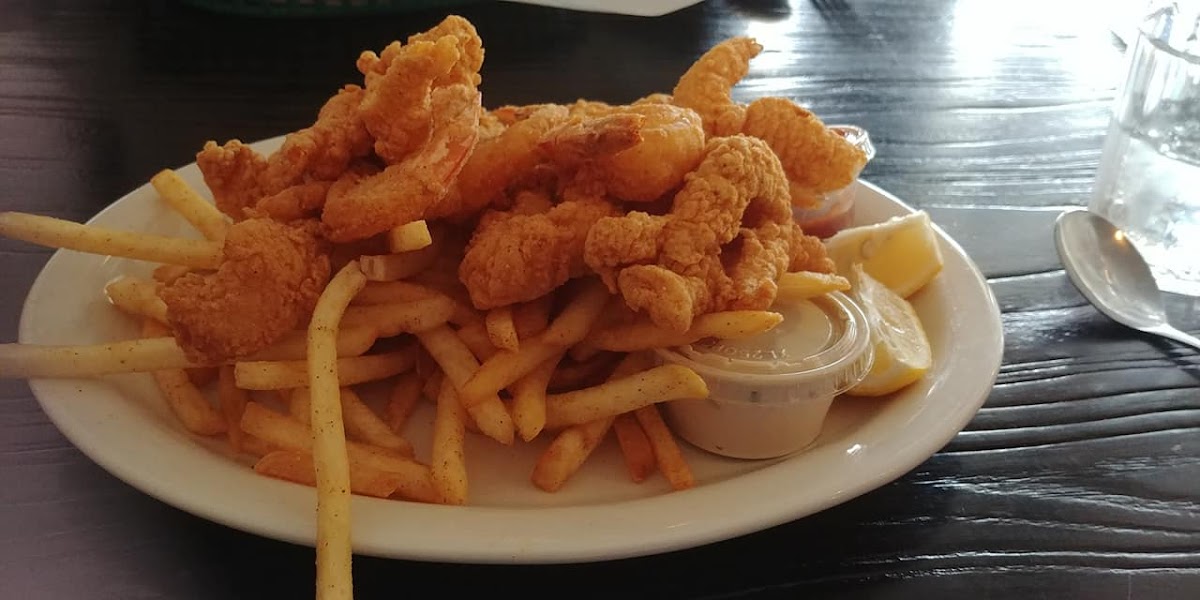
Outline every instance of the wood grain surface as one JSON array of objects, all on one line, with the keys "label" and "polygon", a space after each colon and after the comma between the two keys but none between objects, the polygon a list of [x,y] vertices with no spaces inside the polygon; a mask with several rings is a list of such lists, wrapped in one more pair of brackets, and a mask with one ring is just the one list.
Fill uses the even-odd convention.
[{"label": "wood grain surface", "polygon": [[[670,86],[700,53],[727,35],[752,34],[767,48],[736,93],[741,99],[765,94],[793,96],[828,122],[856,123],[870,130],[879,152],[863,176],[932,215],[982,267],[1003,311],[1006,356],[993,392],[974,420],[942,451],[891,484],[817,515],[737,539],[669,554],[597,564],[505,567],[356,559],[355,588],[360,598],[412,597],[430,585],[449,597],[596,598],[1200,598],[1200,354],[1126,330],[1093,310],[1064,277],[1050,236],[1058,212],[1086,203],[1121,68],[1122,44],[1110,29],[1132,3],[1075,0],[821,0],[784,2],[710,1],[653,20],[504,3],[465,3],[453,9],[476,23],[487,49],[482,89],[487,105],[594,98],[621,103]],[[186,165],[206,139],[262,139],[304,126],[331,91],[356,77],[353,56],[437,23],[446,10],[395,11],[371,16],[287,19],[231,16],[172,2],[33,1],[0,1],[0,208],[85,220],[165,166]],[[133,490],[95,465],[58,433],[21,381],[0,381],[0,598],[296,598],[312,595],[312,550],[241,533],[191,516]],[[0,341],[13,341],[26,292],[50,252],[0,239]],[[1200,329],[1200,301],[1170,297],[1172,316],[1184,329]]]}]

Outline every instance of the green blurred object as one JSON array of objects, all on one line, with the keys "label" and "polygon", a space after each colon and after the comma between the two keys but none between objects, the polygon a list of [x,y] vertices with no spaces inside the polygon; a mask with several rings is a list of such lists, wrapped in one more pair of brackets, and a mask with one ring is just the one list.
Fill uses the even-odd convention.
[{"label": "green blurred object", "polygon": [[364,15],[405,12],[458,6],[479,3],[487,0],[181,0],[184,4],[215,12],[248,16],[267,17],[308,17]]}]

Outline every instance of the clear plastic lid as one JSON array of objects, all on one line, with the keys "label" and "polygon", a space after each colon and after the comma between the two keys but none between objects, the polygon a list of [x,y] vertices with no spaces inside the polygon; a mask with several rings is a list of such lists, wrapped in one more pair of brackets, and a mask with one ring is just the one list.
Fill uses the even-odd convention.
[{"label": "clear plastic lid", "polygon": [[770,309],[783,315],[783,321],[768,332],[743,340],[706,340],[687,346],[658,350],[663,360],[688,366],[710,382],[711,391],[721,391],[722,400],[766,401],[773,398],[780,400],[839,394],[860,381],[871,367],[872,359],[870,332],[865,314],[850,298],[838,291],[811,299],[796,301],[779,301]]}]

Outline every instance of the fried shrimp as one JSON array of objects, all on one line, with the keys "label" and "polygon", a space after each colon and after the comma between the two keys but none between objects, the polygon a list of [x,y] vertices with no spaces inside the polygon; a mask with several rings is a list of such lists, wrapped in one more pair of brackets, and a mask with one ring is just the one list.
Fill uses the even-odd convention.
[{"label": "fried shrimp", "polygon": [[587,110],[592,116],[571,121],[549,134],[540,146],[554,163],[579,170],[579,176],[595,179],[613,198],[634,202],[651,202],[678,188],[682,183],[685,174],[695,169],[703,155],[705,136],[699,116],[690,109],[665,104],[651,103],[623,106],[604,105],[603,111],[594,103]]},{"label": "fried shrimp", "polygon": [[434,89],[432,95],[433,131],[428,143],[401,162],[388,166],[381,172],[339,187],[328,195],[322,215],[326,236],[333,242],[347,242],[367,238],[397,226],[422,218],[444,198],[476,144],[480,108],[480,93],[474,89],[461,84]]},{"label": "fried shrimp", "polygon": [[767,97],[753,101],[746,110],[743,133],[763,139],[779,157],[790,182],[792,204],[802,207],[813,207],[821,194],[843,188],[852,183],[867,161],[865,152],[825,126],[813,113],[785,98]]},{"label": "fried shrimp", "polygon": [[247,219],[231,225],[223,246],[223,261],[215,272],[186,274],[163,286],[159,294],[167,306],[169,326],[190,359],[206,363],[217,363],[246,356],[270,345],[286,333],[302,326],[315,304],[330,275],[330,264],[326,246],[318,235],[315,221],[290,225],[270,219]]},{"label": "fried shrimp", "polygon": [[619,292],[631,309],[645,311],[656,324],[673,331],[686,331],[696,315],[733,308],[767,308],[774,299],[776,277],[786,271],[795,252],[791,249],[799,232],[792,220],[786,178],[777,157],[761,139],[739,135],[709,140],[700,166],[686,176],[683,188],[675,195],[670,212],[662,217],[635,211],[621,217],[602,218],[590,229],[585,245],[585,261],[614,292]]},{"label": "fried shrimp", "polygon": [[703,157],[705,138],[699,115],[692,110],[665,104],[648,103],[626,107],[628,111],[641,116],[645,119],[640,131],[642,140],[629,148],[598,160],[598,170],[603,176],[603,182],[609,194],[626,201],[643,202],[653,201],[678,188],[683,182],[684,176],[695,169]]},{"label": "fried shrimp", "polygon": [[545,159],[538,146],[545,135],[568,118],[568,109],[557,105],[546,105],[535,110],[525,118],[513,121],[504,131],[477,146],[458,175],[456,187],[427,214],[426,218],[462,219],[474,215],[502,196],[513,182],[530,172]]},{"label": "fried shrimp", "polygon": [[564,167],[575,168],[588,162],[608,157],[634,146],[642,141],[642,128],[645,120],[643,116],[630,112],[614,112],[590,118],[570,121],[547,133],[537,146],[553,162]]},{"label": "fried shrimp", "polygon": [[741,132],[746,108],[732,101],[731,89],[748,73],[750,61],[762,51],[762,46],[750,37],[733,37],[715,46],[700,57],[680,78],[672,93],[674,104],[695,110],[701,117],[705,131],[710,136],[726,136]]}]

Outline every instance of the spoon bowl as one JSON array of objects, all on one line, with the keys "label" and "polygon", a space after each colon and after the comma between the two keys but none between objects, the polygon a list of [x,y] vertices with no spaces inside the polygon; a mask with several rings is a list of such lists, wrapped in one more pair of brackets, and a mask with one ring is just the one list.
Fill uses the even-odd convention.
[{"label": "spoon bowl", "polygon": [[1075,287],[1100,311],[1114,320],[1136,330],[1161,336],[1200,349],[1200,340],[1171,326],[1168,322],[1159,289],[1147,264],[1134,245],[1122,231],[1102,216],[1086,210],[1074,210],[1061,213],[1055,223],[1055,242],[1062,264]]}]

